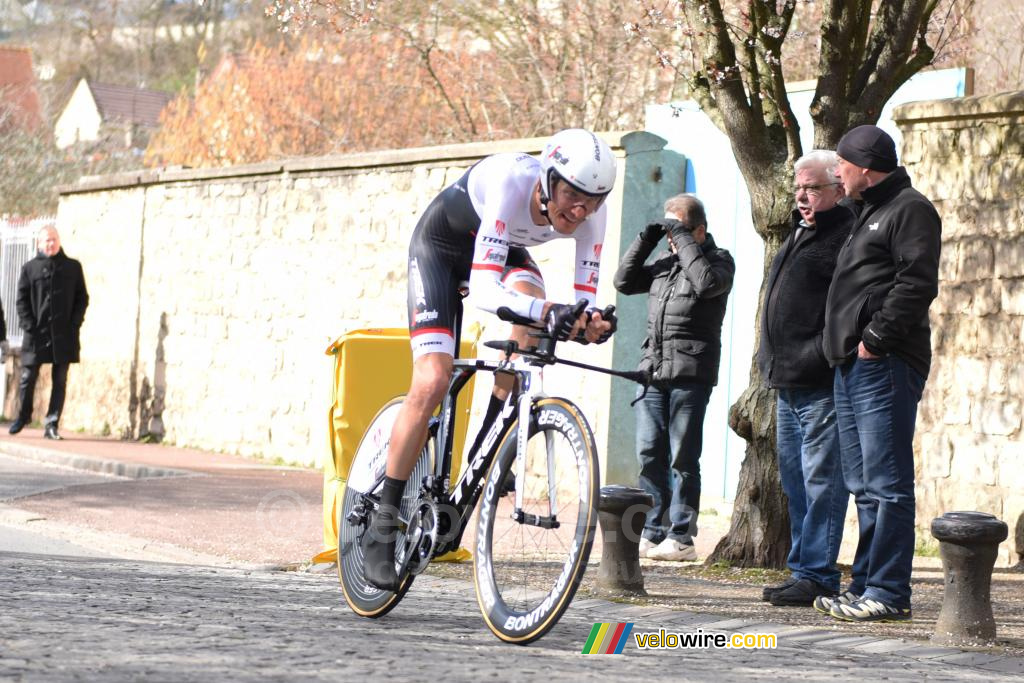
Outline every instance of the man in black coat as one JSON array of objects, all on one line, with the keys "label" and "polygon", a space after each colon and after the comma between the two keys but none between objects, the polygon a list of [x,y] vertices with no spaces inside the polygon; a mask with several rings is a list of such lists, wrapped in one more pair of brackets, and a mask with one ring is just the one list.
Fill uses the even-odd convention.
[{"label": "man in black coat", "polygon": [[849,234],[855,215],[845,202],[842,184],[834,177],[838,159],[834,151],[814,150],[797,160],[794,166],[796,207],[792,216],[792,229],[770,266],[762,312],[758,365],[763,381],[776,392],[776,441],[781,482],[788,501],[792,545],[787,561],[792,576],[781,584],[764,588],[762,598],[777,606],[810,606],[817,597],[831,599],[838,594],[840,575],[837,564],[849,494],[843,482],[833,390],[834,373],[821,349],[826,299],[840,249]]},{"label": "man in black coat", "polygon": [[52,363],[52,388],[44,429],[44,438],[60,440],[58,426],[64,403],[69,364],[79,362],[80,343],[79,334],[88,302],[88,297],[81,265],[78,261],[67,257],[61,248],[59,234],[53,226],[47,226],[40,230],[37,241],[38,255],[23,266],[20,274],[16,303],[23,335],[21,358],[22,367],[19,386],[20,408],[18,416],[9,429],[10,434],[17,434],[31,421],[34,391],[40,364]]},{"label": "man in black coat", "polygon": [[879,127],[864,124],[846,133],[837,146],[839,161],[836,172],[848,195],[862,204],[849,239],[841,249],[827,300],[823,345],[826,357],[835,369],[834,388],[844,478],[857,506],[860,537],[852,571],[854,585],[864,588],[860,599],[850,604],[833,603],[828,612],[835,618],[851,621],[903,621],[911,619],[911,571],[915,544],[914,435],[917,409],[929,371],[931,356],[928,307],[937,294],[942,222],[933,204],[912,186],[906,169],[898,166],[894,140]]},{"label": "man in black coat", "polygon": [[[708,230],[703,204],[693,195],[678,195],[665,202],[666,219],[646,226],[626,252],[614,277],[614,287],[624,294],[648,293],[647,337],[643,345],[640,369],[649,373],[653,382],[636,406],[638,458],[640,462],[640,485],[653,496],[654,505],[647,516],[640,546],[642,556],[665,561],[693,561],[698,558],[693,544],[701,494],[699,458],[701,454],[703,422],[712,387],[717,384],[721,350],[721,329],[735,272],[735,262],[727,250],[717,247]],[[665,236],[670,250],[660,253],[650,265],[644,263]]]}]

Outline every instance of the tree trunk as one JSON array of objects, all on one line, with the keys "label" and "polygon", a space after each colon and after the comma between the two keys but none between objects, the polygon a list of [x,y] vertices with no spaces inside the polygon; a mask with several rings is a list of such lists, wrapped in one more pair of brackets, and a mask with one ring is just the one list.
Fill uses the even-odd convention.
[{"label": "tree trunk", "polygon": [[[760,342],[760,315],[754,320],[755,356],[751,368],[749,386],[730,409],[729,427],[748,442],[740,471],[730,529],[707,559],[707,563],[724,562],[732,566],[746,567],[785,568],[790,546],[790,527],[786,497],[782,489],[776,453],[776,393],[766,388],[761,379],[756,363],[756,349]],[[762,310],[768,270],[791,225],[787,222],[779,220],[778,205],[764,200],[762,193],[756,190],[751,193],[755,199],[754,224],[764,226],[759,232],[765,240],[764,265],[758,310]],[[758,222],[757,206],[771,206],[773,213],[762,214],[772,218]],[[780,192],[774,196],[786,196]]]},{"label": "tree trunk", "polygon": [[729,412],[729,423],[733,431],[747,440],[746,452],[740,471],[730,530],[719,542],[712,554],[707,559],[707,563],[725,562],[732,566],[751,567],[784,568],[790,547],[789,522],[786,497],[782,490],[776,459],[775,392],[764,388],[759,381],[755,367],[751,383]]}]

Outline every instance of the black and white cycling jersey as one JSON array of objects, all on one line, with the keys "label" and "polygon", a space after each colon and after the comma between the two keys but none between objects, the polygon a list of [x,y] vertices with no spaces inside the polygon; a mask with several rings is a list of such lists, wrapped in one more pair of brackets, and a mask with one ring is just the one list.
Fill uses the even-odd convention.
[{"label": "black and white cycling jersey", "polygon": [[601,254],[608,213],[604,205],[580,223],[571,235],[560,234],[549,224],[535,225],[529,208],[540,174],[540,162],[530,154],[502,153],[482,159],[434,199],[419,220],[412,237],[409,254],[409,320],[414,358],[433,351],[454,353],[453,332],[460,284],[468,281],[476,306],[491,313],[504,306],[533,321],[541,318],[544,301],[511,289],[511,283],[522,279],[543,288],[543,277],[525,248],[561,238],[575,239],[574,288],[576,301],[585,298],[595,303]]}]

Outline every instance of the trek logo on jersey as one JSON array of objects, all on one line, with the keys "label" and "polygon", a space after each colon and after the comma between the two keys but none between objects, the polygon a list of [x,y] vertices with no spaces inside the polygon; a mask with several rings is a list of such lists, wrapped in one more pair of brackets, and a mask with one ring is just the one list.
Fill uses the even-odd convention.
[{"label": "trek logo on jersey", "polygon": [[586,268],[598,270],[599,266],[599,261],[582,260],[581,265]]},{"label": "trek logo on jersey", "polygon": [[409,279],[412,285],[415,299],[415,307],[419,310],[426,307],[425,295],[425,291],[418,265],[418,259],[412,258],[409,265]]},{"label": "trek logo on jersey", "polygon": [[501,236],[505,233],[506,228],[506,224],[500,220],[495,220],[495,229],[498,235]]},{"label": "trek logo on jersey", "polygon": [[507,245],[507,240],[502,238],[493,237],[485,234],[482,238],[482,242],[486,244],[492,244],[504,246]]},{"label": "trek logo on jersey", "polygon": [[603,249],[603,244],[594,244],[593,251],[595,260],[599,261],[601,257],[602,247]]}]

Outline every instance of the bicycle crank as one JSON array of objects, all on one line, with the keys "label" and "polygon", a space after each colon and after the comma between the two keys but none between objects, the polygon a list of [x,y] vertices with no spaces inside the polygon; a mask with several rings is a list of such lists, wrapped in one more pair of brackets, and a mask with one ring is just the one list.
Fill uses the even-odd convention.
[{"label": "bicycle crank", "polygon": [[440,532],[439,516],[436,504],[431,500],[421,498],[416,509],[409,522],[404,548],[400,553],[399,559],[401,566],[399,574],[403,577],[407,572],[416,575],[422,572],[428,565],[433,556],[438,544]]}]

